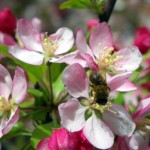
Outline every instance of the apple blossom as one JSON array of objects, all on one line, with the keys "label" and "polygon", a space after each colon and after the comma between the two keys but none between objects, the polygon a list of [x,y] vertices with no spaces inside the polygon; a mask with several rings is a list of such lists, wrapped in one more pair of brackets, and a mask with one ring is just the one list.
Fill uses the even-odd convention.
[{"label": "apple blossom", "polygon": [[59,60],[59,55],[60,55],[66,52],[72,48],[74,41],[73,34],[71,30],[67,28],[63,27],[57,30],[57,32],[48,36],[42,37],[37,28],[29,21],[24,19],[20,19],[17,24],[17,33],[23,45],[22,47],[13,46],[9,47],[9,51],[11,55],[12,55],[16,58],[24,62],[35,65],[40,65],[44,62],[43,61],[46,63],[48,61],[54,61]]},{"label": "apple blossom", "polygon": [[136,124],[136,128],[137,130],[131,136],[127,137],[118,137],[117,145],[119,150],[129,149],[130,150],[135,150],[144,149],[148,148],[149,141],[149,137],[148,133],[149,133],[150,120],[144,116],[148,116],[150,112],[150,98],[146,98],[146,99],[141,100],[138,105],[135,112],[132,116],[133,120]]},{"label": "apple blossom", "polygon": [[99,24],[99,21],[95,19],[91,19],[93,20],[88,20],[87,25],[87,29],[88,31],[92,31],[95,27],[95,26]]},{"label": "apple blossom", "polygon": [[114,51],[113,44],[112,34],[110,29],[107,24],[108,23],[103,22],[103,23],[98,24],[91,34],[89,43],[89,47],[88,44],[86,42],[85,38],[81,29],[78,30],[76,38],[76,45],[83,60],[84,59],[86,61],[87,65],[91,70],[101,72],[101,75],[103,71],[104,77],[106,73],[111,73],[111,74],[115,72],[119,73],[126,72],[131,72],[137,69],[139,66],[141,62],[142,58],[142,56],[140,52],[137,47],[134,46],[122,49],[116,52]]},{"label": "apple blossom", "polygon": [[[90,83],[85,71],[80,64],[76,63],[66,68],[63,74],[62,80],[69,94],[74,97],[69,100],[65,103],[60,104],[59,108],[59,112],[61,119],[62,126],[68,129],[69,131],[74,132],[83,129],[83,132],[88,141],[94,146],[101,149],[105,149],[109,148],[113,145],[114,139],[113,131],[116,135],[127,136],[131,136],[135,128],[135,124],[127,111],[120,105],[116,104],[112,104],[107,96],[107,102],[103,105],[102,95],[97,99],[94,92],[94,87],[90,87]],[[113,77],[107,81],[108,87],[102,86],[100,90],[105,90],[109,87],[110,91],[115,90],[125,83],[128,79],[132,73],[127,73],[119,74]],[[90,117],[85,121],[85,114],[90,113]]]},{"label": "apple blossom", "polygon": [[9,73],[6,68],[1,65],[0,66],[0,112],[1,116],[0,123],[0,137],[1,137],[9,132],[17,121],[18,121],[19,117],[19,109],[17,105],[18,104],[22,103],[25,99],[27,92],[27,83],[25,74],[23,70],[19,67],[16,68],[15,73],[13,80],[12,79]]}]

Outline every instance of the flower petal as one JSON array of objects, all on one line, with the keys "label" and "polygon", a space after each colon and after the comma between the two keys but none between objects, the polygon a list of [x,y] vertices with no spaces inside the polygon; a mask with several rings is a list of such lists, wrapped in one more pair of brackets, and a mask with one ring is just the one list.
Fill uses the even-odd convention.
[{"label": "flower petal", "polygon": [[79,63],[82,67],[86,67],[86,61],[82,58],[81,57],[79,54],[79,51],[76,50],[76,51],[63,55],[65,56],[61,56],[54,58],[56,57],[52,57],[49,61],[51,62],[60,63],[65,63],[70,65],[75,63]]},{"label": "flower petal", "polygon": [[12,111],[10,116],[9,119],[5,118],[2,118],[0,121],[0,138],[4,135],[8,133],[13,127],[15,125],[19,118],[19,111],[17,106],[15,109],[15,110]]},{"label": "flower petal", "polygon": [[15,73],[13,81],[12,96],[17,104],[22,103],[24,101],[27,94],[27,82],[25,72],[19,67],[17,67],[15,71]]},{"label": "flower petal", "polygon": [[147,114],[150,113],[150,98],[145,99],[141,100],[138,106],[137,107],[135,114],[133,116],[134,120],[135,119],[142,116]]},{"label": "flower petal", "polygon": [[132,82],[128,81],[126,82],[121,86],[116,90],[118,91],[123,92],[134,91],[132,90],[137,90],[137,86],[135,86]]},{"label": "flower petal", "polygon": [[82,129],[85,123],[85,117],[84,119],[85,113],[85,112],[87,108],[82,106],[78,100],[74,98],[71,99],[65,103],[60,104],[58,108],[61,119],[61,122],[62,126],[69,130],[71,132],[78,131]]},{"label": "flower petal", "polygon": [[113,46],[112,35],[111,31],[109,27],[106,22],[104,22],[99,24],[98,24],[92,33],[90,37],[90,46],[94,54],[97,58],[99,57],[99,53],[100,51],[104,51],[105,46],[106,47],[109,48]]},{"label": "flower petal", "polygon": [[41,54],[33,51],[31,51],[17,47],[12,46],[10,47],[9,48],[9,53],[15,57],[16,58],[26,63],[34,65],[41,65],[43,63],[44,55]]},{"label": "flower petal", "polygon": [[111,108],[110,107],[110,111],[106,110],[104,111],[103,116],[104,120],[109,126],[117,135],[124,136],[131,136],[135,128],[135,124],[132,120],[131,116],[129,114],[122,106],[117,104],[113,104]]},{"label": "flower petal", "polygon": [[59,29],[58,29],[56,33],[48,37],[55,36],[56,39],[54,40],[58,41],[58,47],[55,52],[54,55],[56,55],[64,53],[71,49],[74,43],[74,39],[72,30],[71,30],[67,28],[63,27]]},{"label": "flower petal", "polygon": [[1,65],[0,66],[0,96],[4,96],[6,99],[7,101],[8,99],[8,98],[11,92],[12,88],[12,79],[9,73],[5,67]]},{"label": "flower petal", "polygon": [[49,138],[45,138],[41,140],[38,144],[36,150],[48,150],[48,146]]},{"label": "flower petal", "polygon": [[83,132],[85,136],[90,143],[97,148],[102,149],[107,149],[111,147],[113,145],[114,141],[114,136],[113,134],[107,125],[99,119],[97,118],[95,114],[93,114],[86,122],[84,129],[83,127]]},{"label": "flower petal", "polygon": [[[115,75],[112,77],[107,78],[107,82],[108,86],[110,89],[110,91],[114,91],[118,89],[118,88],[122,86],[127,82],[128,82],[130,77],[132,73],[133,72],[128,72],[124,73]],[[131,87],[126,87],[129,88]],[[127,88],[126,90],[128,90]]]},{"label": "flower petal", "polygon": [[142,60],[142,55],[137,47],[133,46],[131,47],[122,49],[115,53],[118,55],[122,57],[123,58],[119,60],[116,64],[117,66],[116,70],[119,71],[124,72],[128,72],[132,71],[131,72],[137,69],[139,66]]},{"label": "flower petal", "polygon": [[18,21],[17,28],[17,32],[21,40],[25,47],[26,48],[29,50],[31,50],[39,52],[43,52],[43,48],[41,42],[41,36],[39,32],[31,22],[25,19],[21,19]]},{"label": "flower petal", "polygon": [[66,88],[70,95],[71,95],[76,98],[80,97],[84,97],[88,98],[89,96],[88,91],[89,93],[89,82],[88,78],[84,69],[80,64],[76,63],[74,64],[73,64],[67,67],[64,71],[62,76],[62,80],[64,84],[66,87]]}]

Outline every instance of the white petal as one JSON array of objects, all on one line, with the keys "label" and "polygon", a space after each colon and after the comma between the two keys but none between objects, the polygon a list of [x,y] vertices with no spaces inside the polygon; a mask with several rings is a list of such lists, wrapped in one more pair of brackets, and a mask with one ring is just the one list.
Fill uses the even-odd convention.
[{"label": "white petal", "polygon": [[83,127],[85,123],[85,112],[87,108],[82,106],[78,100],[74,98],[71,99],[65,103],[60,104],[58,108],[59,109],[59,113],[61,118],[61,122],[62,126],[66,128],[67,129],[72,132],[81,130]]},{"label": "white petal", "polygon": [[128,48],[122,49],[116,53],[118,55],[122,57],[123,58],[116,63],[117,65],[117,66],[116,70],[119,71],[124,72],[128,72],[132,71],[131,72],[137,69],[139,66],[142,60],[142,55],[137,47],[133,46],[134,47],[130,47]]},{"label": "white petal", "polygon": [[37,52],[31,51],[17,47],[12,46],[10,47],[9,48],[9,53],[15,57],[16,58],[26,63],[34,65],[41,65],[43,63],[44,55],[41,54]]},{"label": "white petal", "polygon": [[[105,110],[103,114],[103,116],[105,121],[109,126],[112,130],[113,131],[118,135],[125,136],[131,136],[135,128],[135,124],[132,120],[131,116],[129,114],[122,106],[117,104],[113,104],[111,108],[110,109],[111,111]],[[112,110],[114,112],[111,112]]]},{"label": "white petal", "polygon": [[54,35],[56,36],[56,40],[58,41],[58,47],[55,52],[54,54],[56,55],[64,53],[71,49],[74,43],[74,39],[72,30],[71,30],[67,28],[63,27],[59,29],[58,29],[56,33],[51,36],[55,36]]},{"label": "white petal", "polygon": [[0,65],[0,96],[4,96],[6,99],[7,101],[8,99],[8,98],[11,92],[12,88],[12,80],[10,75],[6,68],[4,66]]},{"label": "white petal", "polygon": [[93,115],[87,120],[84,129],[83,127],[83,132],[85,136],[90,143],[97,148],[102,149],[107,149],[111,147],[113,145],[114,141],[114,136],[113,134],[107,125],[98,118],[97,118],[95,114],[93,112]]},{"label": "white petal", "polygon": [[25,47],[26,48],[29,50],[31,50],[39,52],[43,52],[43,48],[41,42],[41,36],[39,32],[35,26],[29,21],[25,19],[21,19],[18,21],[17,28],[17,32],[21,40]]},{"label": "white petal", "polygon": [[27,94],[27,82],[25,72],[19,67],[17,67],[15,71],[15,73],[13,81],[12,96],[17,104],[22,103],[24,101]]}]

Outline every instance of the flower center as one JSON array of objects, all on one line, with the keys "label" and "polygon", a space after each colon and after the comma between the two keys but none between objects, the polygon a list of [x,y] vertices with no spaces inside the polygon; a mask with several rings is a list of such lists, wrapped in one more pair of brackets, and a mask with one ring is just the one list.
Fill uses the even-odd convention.
[{"label": "flower center", "polygon": [[101,70],[105,71],[105,72],[110,70],[115,67],[116,67],[116,62],[120,60],[121,58],[122,60],[122,56],[117,55],[114,51],[114,48],[113,47],[109,48],[105,47],[103,52],[102,49],[99,53],[99,56],[98,65]]},{"label": "flower center", "polygon": [[47,36],[47,32],[46,35],[46,36],[42,41],[43,46],[44,50],[44,54],[48,57],[52,57],[54,54],[54,53],[58,47],[58,40],[54,40]]},{"label": "flower center", "polygon": [[0,96],[0,110],[2,113],[7,112],[8,112],[12,109],[12,105],[8,102],[7,102],[3,96]]}]

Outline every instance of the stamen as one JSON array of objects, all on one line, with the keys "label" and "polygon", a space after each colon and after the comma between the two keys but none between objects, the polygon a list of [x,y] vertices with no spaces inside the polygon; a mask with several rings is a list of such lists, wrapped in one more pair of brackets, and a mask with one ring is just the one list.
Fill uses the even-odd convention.
[{"label": "stamen", "polygon": [[5,97],[0,96],[0,111],[3,112],[8,112],[12,109],[12,105],[3,98]]}]

